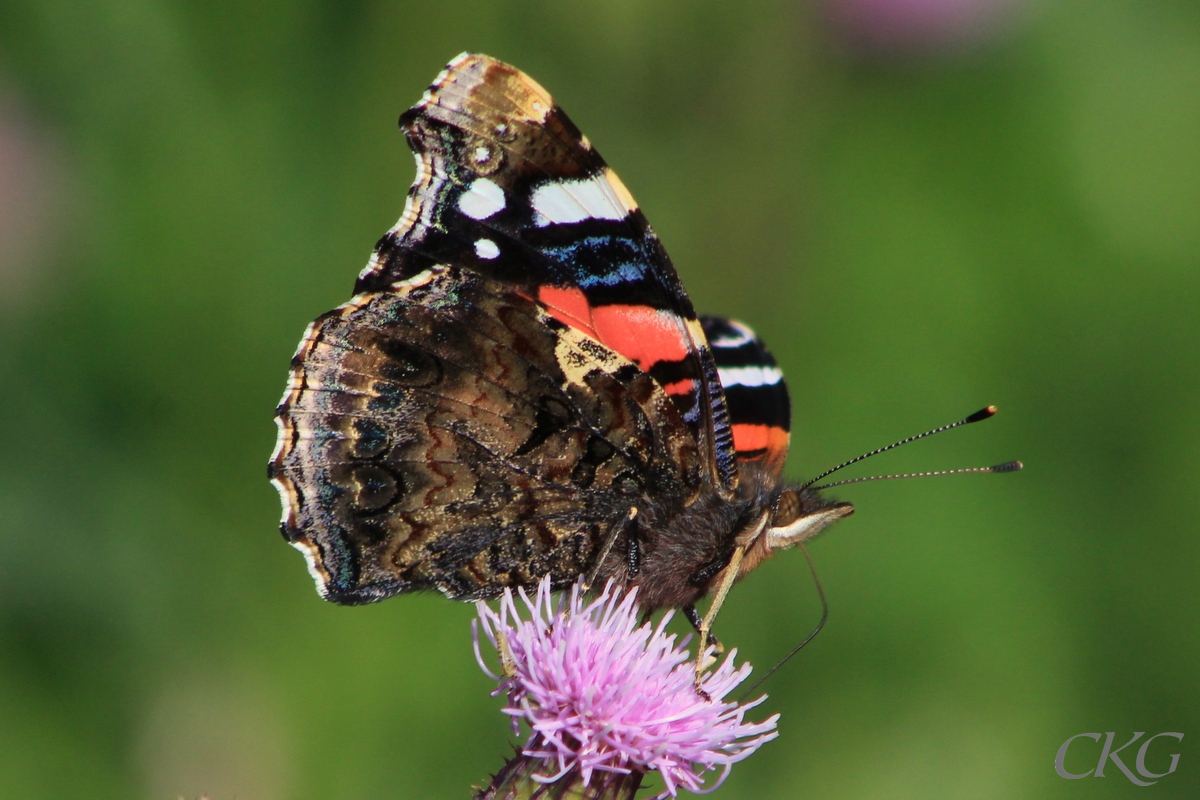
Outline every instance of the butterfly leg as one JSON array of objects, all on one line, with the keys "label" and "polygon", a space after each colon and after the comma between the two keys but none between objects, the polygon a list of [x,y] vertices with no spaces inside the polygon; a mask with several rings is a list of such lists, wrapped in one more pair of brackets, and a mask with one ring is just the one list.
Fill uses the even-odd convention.
[{"label": "butterfly leg", "polygon": [[734,551],[729,563],[721,572],[714,597],[704,617],[698,627],[699,639],[694,681],[696,690],[699,695],[708,699],[708,695],[702,688],[703,673],[716,658],[707,653],[711,637],[712,624],[739,573],[740,565],[747,549],[743,546],[739,546]]},{"label": "butterfly leg", "polygon": [[[697,632],[701,631],[702,620],[700,615],[694,604],[687,604],[681,609],[684,616]],[[708,638],[709,642],[715,647],[718,654],[724,654],[724,647],[713,633],[709,630]]]},{"label": "butterfly leg", "polygon": [[586,575],[582,588],[584,592],[588,591],[596,580],[602,567],[618,538],[634,520],[638,512],[637,507],[631,507],[627,515],[613,526],[600,550],[592,567]]},{"label": "butterfly leg", "polygon": [[638,541],[636,529],[629,532],[627,560],[627,571],[630,578],[636,577],[640,571],[640,547]]}]

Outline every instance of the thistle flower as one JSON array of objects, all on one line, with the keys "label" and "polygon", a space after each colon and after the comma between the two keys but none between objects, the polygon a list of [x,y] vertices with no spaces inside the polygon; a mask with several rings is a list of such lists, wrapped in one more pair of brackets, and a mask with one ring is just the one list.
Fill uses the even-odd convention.
[{"label": "thistle flower", "polygon": [[[496,611],[478,602],[479,626],[473,625],[476,656],[483,671],[499,683],[493,695],[508,694],[505,710],[517,728],[523,718],[533,731],[517,758],[525,757],[523,766],[510,762],[484,797],[521,796],[496,790],[503,779],[511,785],[516,774],[542,785],[572,782],[583,787],[611,786],[614,791],[586,796],[633,796],[643,774],[657,769],[667,787],[658,798],[674,797],[681,787],[701,794],[721,785],[732,766],[775,737],[777,714],[758,724],[744,721],[747,711],[765,700],[765,696],[745,705],[722,700],[750,674],[750,664],[734,667],[735,650],[701,681],[706,698],[696,691],[689,653],[665,631],[670,613],[655,627],[637,624],[636,590],[620,595],[610,584],[599,597],[587,603],[578,584],[556,602],[551,599],[549,580],[543,580],[532,599],[521,589],[520,597],[530,619],[523,619],[511,591],[506,591]],[[479,627],[498,652],[504,675],[494,675],[486,666],[480,653]],[[719,776],[706,784],[707,774],[721,768]]]}]

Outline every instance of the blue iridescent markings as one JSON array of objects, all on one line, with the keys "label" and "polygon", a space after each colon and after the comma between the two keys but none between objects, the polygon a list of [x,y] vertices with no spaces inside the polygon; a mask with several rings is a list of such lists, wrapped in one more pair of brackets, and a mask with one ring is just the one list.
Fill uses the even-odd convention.
[{"label": "blue iridescent markings", "polygon": [[645,263],[634,259],[641,257],[640,249],[629,238],[613,236],[591,236],[566,246],[544,248],[545,253],[570,268],[572,280],[584,289],[600,286],[614,286],[646,279],[646,268]]},{"label": "blue iridescent markings", "polygon": [[615,271],[600,275],[589,275],[579,280],[579,285],[584,288],[589,288],[596,285],[614,286],[620,283],[636,281],[643,276],[643,270],[639,264],[625,263],[616,266]]}]

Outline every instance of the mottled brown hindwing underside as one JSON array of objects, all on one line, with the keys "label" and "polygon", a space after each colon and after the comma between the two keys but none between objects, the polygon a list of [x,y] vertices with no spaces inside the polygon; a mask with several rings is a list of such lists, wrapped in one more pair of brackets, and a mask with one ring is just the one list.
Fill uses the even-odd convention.
[{"label": "mottled brown hindwing underside", "polygon": [[288,387],[277,413],[281,439],[269,469],[284,501],[283,533],[305,556],[325,598],[344,603],[368,602],[410,590],[433,588],[459,600],[495,596],[506,586],[531,586],[547,573],[561,586],[585,572],[608,530],[633,507],[654,501],[661,507],[683,507],[701,491],[703,466],[695,440],[662,387],[628,360],[551,316],[534,301],[474,271],[438,265],[384,291],[364,293],[312,323],[294,359]]}]

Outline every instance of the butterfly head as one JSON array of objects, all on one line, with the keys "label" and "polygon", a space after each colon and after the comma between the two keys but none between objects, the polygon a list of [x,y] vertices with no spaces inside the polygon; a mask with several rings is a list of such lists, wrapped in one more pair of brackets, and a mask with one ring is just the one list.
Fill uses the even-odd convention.
[{"label": "butterfly head", "polygon": [[809,540],[835,522],[853,513],[854,509],[851,503],[825,499],[813,490],[802,487],[787,487],[781,491],[776,501],[759,522],[752,540],[748,542],[745,556],[739,568],[739,575],[744,576],[776,551],[792,548]]},{"label": "butterfly head", "polygon": [[775,505],[771,521],[763,535],[766,547],[772,551],[790,548],[811,539],[831,524],[853,513],[854,509],[851,503],[826,500],[811,489],[795,487],[784,489]]}]

